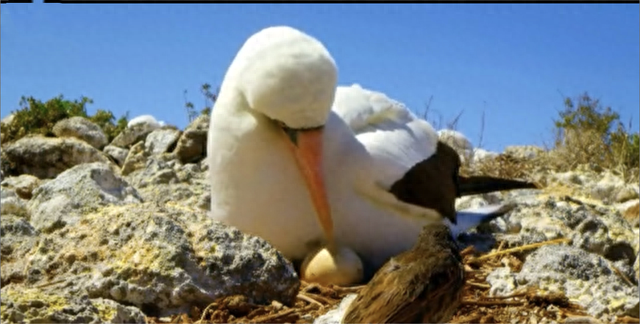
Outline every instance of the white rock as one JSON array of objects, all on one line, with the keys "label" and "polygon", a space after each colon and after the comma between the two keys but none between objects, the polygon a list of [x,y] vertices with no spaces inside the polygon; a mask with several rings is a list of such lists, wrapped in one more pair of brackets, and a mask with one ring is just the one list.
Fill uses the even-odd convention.
[{"label": "white rock", "polygon": [[127,126],[129,128],[137,124],[141,124],[144,123],[152,125],[156,128],[160,128],[162,125],[151,115],[142,115],[134,118],[130,120]]},{"label": "white rock", "polygon": [[115,146],[111,145],[107,145],[103,150],[105,154],[107,154],[116,160],[117,164],[121,166],[123,165],[127,156],[129,152],[129,150]]},{"label": "white rock", "polygon": [[506,267],[503,267],[494,269],[487,277],[485,281],[491,285],[489,292],[489,296],[496,296],[507,295],[511,292],[515,291],[518,285],[516,284],[515,274],[511,272],[510,268]]},{"label": "white rock", "polygon": [[535,158],[536,156],[544,151],[543,149],[537,146],[529,145],[516,145],[512,146],[506,146],[504,153],[513,156],[517,158],[528,160]]},{"label": "white rock", "polygon": [[625,187],[625,183],[621,178],[616,176],[609,172],[605,172],[602,178],[595,185],[591,190],[591,195],[595,198],[599,199],[606,203],[614,201],[618,193]]},{"label": "white rock", "polygon": [[169,148],[177,142],[181,134],[180,130],[170,129],[157,129],[152,132],[148,134],[144,143],[145,147],[145,151],[150,154],[160,154],[168,152]]},{"label": "white rock", "polygon": [[440,140],[453,147],[457,152],[472,150],[473,146],[466,136],[460,132],[454,130],[446,129],[442,129],[437,132]]},{"label": "white rock", "polygon": [[499,155],[498,153],[490,151],[485,150],[481,148],[475,148],[473,151],[473,158],[472,162],[475,163],[479,163],[485,160],[492,158],[494,158]]}]

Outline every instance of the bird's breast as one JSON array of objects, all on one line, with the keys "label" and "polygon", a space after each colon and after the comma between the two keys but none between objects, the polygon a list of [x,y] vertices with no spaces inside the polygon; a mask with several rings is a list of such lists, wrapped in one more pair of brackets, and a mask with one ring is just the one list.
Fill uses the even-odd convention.
[{"label": "bird's breast", "polygon": [[217,219],[233,226],[244,232],[259,236],[265,239],[289,258],[302,258],[307,251],[306,245],[299,242],[317,241],[322,232],[316,219],[315,212],[300,172],[291,153],[286,146],[285,138],[271,128],[257,124],[253,129],[246,130],[240,134],[220,133],[212,135],[209,147],[212,194],[212,216]]}]

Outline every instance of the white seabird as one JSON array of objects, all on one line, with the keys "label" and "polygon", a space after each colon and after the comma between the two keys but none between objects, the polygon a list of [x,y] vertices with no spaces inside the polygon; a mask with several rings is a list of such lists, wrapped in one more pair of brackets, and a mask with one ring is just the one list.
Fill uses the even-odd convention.
[{"label": "white seabird", "polygon": [[481,208],[455,212],[455,199],[460,196],[496,191],[535,187],[533,184],[521,181],[481,176],[464,177],[458,174],[461,158],[452,146],[447,145],[429,123],[413,114],[404,104],[388,97],[383,93],[362,88],[359,84],[337,87],[333,109],[351,128],[371,156],[375,175],[380,183],[402,201],[436,210],[449,221],[454,236],[505,212],[506,205],[494,205]]},{"label": "white seabird", "polygon": [[[211,190],[211,214],[215,219],[234,226],[243,231],[264,238],[291,260],[300,260],[326,240],[351,248],[374,270],[389,258],[408,249],[415,243],[425,223],[442,221],[443,215],[434,209],[402,201],[389,191],[393,178],[401,174],[380,172],[377,161],[345,122],[332,108],[336,89],[337,69],[334,61],[326,48],[314,38],[290,27],[271,27],[260,31],[249,38],[239,51],[227,71],[211,116],[208,143],[208,156]],[[425,153],[437,149],[438,144],[436,135],[425,139]]]},{"label": "white seabird", "polygon": [[245,42],[228,69],[211,116],[208,144],[212,197],[211,202],[212,216],[241,230],[264,238],[290,259],[301,259],[325,237],[321,224],[327,224],[327,216],[333,219],[333,231],[336,241],[350,247],[375,266],[381,265],[387,258],[411,247],[425,222],[441,220],[441,216],[433,210],[404,203],[383,188],[376,180],[370,155],[341,118],[331,111],[336,87],[337,71],[333,58],[319,41],[290,27],[271,27],[254,34]]}]

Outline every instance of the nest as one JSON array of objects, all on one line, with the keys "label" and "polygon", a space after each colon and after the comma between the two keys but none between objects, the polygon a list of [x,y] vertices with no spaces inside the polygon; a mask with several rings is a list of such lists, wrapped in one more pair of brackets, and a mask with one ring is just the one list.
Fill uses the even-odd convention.
[{"label": "nest", "polygon": [[[478,254],[471,246],[461,252],[465,263],[466,278],[461,305],[451,320],[452,323],[538,323],[543,320],[570,323],[601,323],[597,319],[589,317],[580,306],[570,301],[568,297],[561,293],[544,293],[533,287],[505,296],[489,297],[490,285],[486,283],[486,278],[494,269],[507,266],[514,272],[520,272],[524,259],[524,251],[535,249],[543,245],[563,243],[567,239],[558,239],[509,249],[503,249],[504,242],[500,242],[497,249],[484,255]],[[157,324],[168,323],[309,323],[337,306],[345,296],[359,291],[364,286],[347,288],[334,286],[324,286],[302,282],[297,300],[289,307],[275,300],[269,305],[250,304],[245,296],[230,296],[221,298],[203,309],[192,307],[190,314],[180,314],[164,318],[147,318],[147,323]],[[617,323],[640,323],[639,319],[626,316],[618,319]]]},{"label": "nest", "polygon": [[352,293],[357,293],[362,287],[353,287],[323,286],[316,284],[310,284],[302,281],[297,299],[291,308],[277,301],[273,301],[270,305],[258,305],[249,303],[245,296],[239,295],[224,297],[219,299],[202,310],[197,307],[192,307],[190,314],[183,314],[175,315],[169,318],[147,318],[147,323],[153,324],[168,323],[196,323],[200,324],[211,323],[311,323],[315,318],[324,314],[339,304],[344,297]]}]

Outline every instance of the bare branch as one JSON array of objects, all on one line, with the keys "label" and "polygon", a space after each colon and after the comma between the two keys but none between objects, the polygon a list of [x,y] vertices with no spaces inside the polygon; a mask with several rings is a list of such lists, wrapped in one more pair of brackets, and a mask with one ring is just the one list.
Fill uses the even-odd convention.
[{"label": "bare branch", "polygon": [[482,148],[483,142],[483,137],[485,125],[485,110],[483,109],[481,117],[481,127],[480,131],[478,144],[477,146],[478,148]]},{"label": "bare branch", "polygon": [[425,108],[423,112],[422,117],[424,120],[428,120],[429,110],[430,112],[431,104],[433,99],[433,95],[431,95],[428,100],[426,104],[425,103]]},{"label": "bare branch", "polygon": [[461,110],[458,114],[452,121],[447,124],[447,128],[452,130],[456,130],[456,128],[460,118],[464,112],[464,110]]}]

